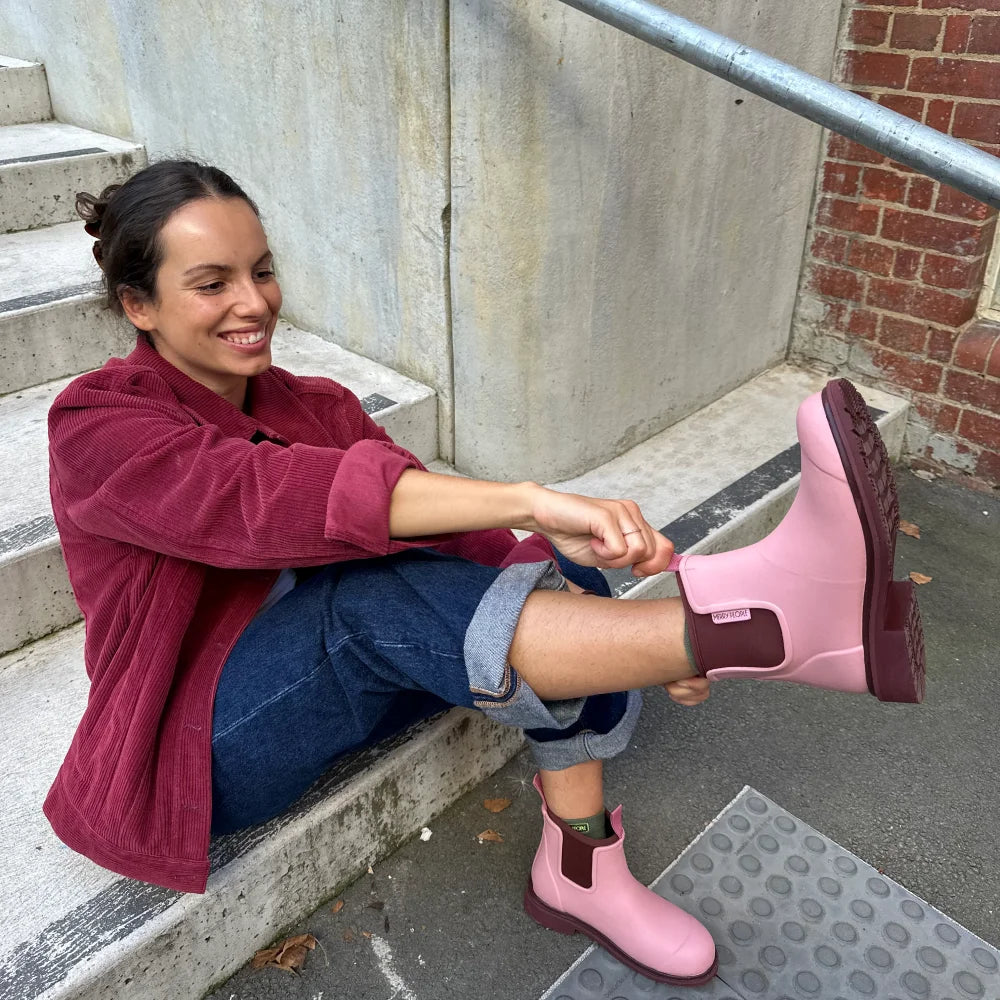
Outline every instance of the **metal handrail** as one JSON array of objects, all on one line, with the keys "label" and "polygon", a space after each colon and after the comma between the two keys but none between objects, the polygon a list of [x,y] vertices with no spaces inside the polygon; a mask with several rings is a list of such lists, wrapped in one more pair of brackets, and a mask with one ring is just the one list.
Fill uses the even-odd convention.
[{"label": "metal handrail", "polygon": [[926,174],[996,208],[1000,208],[1000,159],[813,75],[686,20],[644,0],[562,0],[577,9],[814,122]]}]

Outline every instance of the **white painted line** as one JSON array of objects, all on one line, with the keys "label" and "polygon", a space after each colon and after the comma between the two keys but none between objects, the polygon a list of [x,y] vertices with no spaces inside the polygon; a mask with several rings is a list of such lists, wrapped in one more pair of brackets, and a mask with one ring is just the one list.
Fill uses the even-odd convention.
[{"label": "white painted line", "polygon": [[371,940],[372,948],[376,955],[382,973],[393,992],[388,999],[392,1000],[417,1000],[416,996],[406,985],[395,969],[391,949],[387,941],[373,934]]}]

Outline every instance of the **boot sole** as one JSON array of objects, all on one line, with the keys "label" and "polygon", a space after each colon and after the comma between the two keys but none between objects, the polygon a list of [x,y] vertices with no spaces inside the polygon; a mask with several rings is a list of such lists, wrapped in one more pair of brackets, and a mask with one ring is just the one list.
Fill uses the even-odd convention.
[{"label": "boot sole", "polygon": [[912,581],[893,581],[895,541],[899,523],[899,505],[894,476],[884,443],[861,395],[848,379],[840,379],[829,382],[822,392],[823,405],[861,521],[866,545],[867,565],[863,612],[863,641],[867,683],[870,692],[882,701],[916,703],[922,702],[925,690],[925,657],[922,622]]},{"label": "boot sole", "polygon": [[645,966],[628,955],[600,932],[588,924],[565,913],[551,908],[537,897],[529,879],[524,898],[524,908],[530,917],[544,927],[566,935],[581,933],[602,947],[625,966],[655,982],[675,986],[701,986],[714,979],[717,974],[719,961],[717,955],[712,965],[706,972],[694,977],[673,976]]}]

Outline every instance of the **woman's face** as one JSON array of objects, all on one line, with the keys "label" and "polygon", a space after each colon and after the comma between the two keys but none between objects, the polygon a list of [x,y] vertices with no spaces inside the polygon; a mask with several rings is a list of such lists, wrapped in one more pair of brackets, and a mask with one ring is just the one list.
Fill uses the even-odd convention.
[{"label": "woman's face", "polygon": [[188,203],[172,214],[161,231],[163,260],[156,277],[156,300],[150,303],[126,292],[122,297],[126,313],[135,326],[149,333],[159,354],[194,379],[242,408],[247,378],[265,371],[271,365],[271,339],[282,301],[281,292],[272,270],[272,258],[263,229],[251,207],[240,198],[204,198]]}]

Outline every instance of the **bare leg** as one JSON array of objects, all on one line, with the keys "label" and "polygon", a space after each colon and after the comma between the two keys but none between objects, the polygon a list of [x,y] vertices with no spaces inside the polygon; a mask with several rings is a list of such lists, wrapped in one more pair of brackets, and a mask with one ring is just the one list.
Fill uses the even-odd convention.
[{"label": "bare leg", "polygon": [[559,771],[539,770],[546,802],[553,813],[563,819],[572,819],[594,816],[604,808],[603,787],[603,763],[600,759],[580,763]]},{"label": "bare leg", "polygon": [[[526,600],[510,651],[510,662],[540,698],[550,700],[584,696],[677,681],[694,676],[683,646],[683,610],[680,600],[617,602],[564,592],[536,591]],[[587,761],[559,771],[539,771],[546,801],[553,814],[565,819],[592,816],[604,807],[602,761]]]},{"label": "bare leg", "polygon": [[525,602],[509,653],[510,663],[542,700],[564,699],[664,684],[697,676],[687,659],[683,644],[684,612],[680,599],[623,601],[603,600],[561,591],[534,591]]}]

